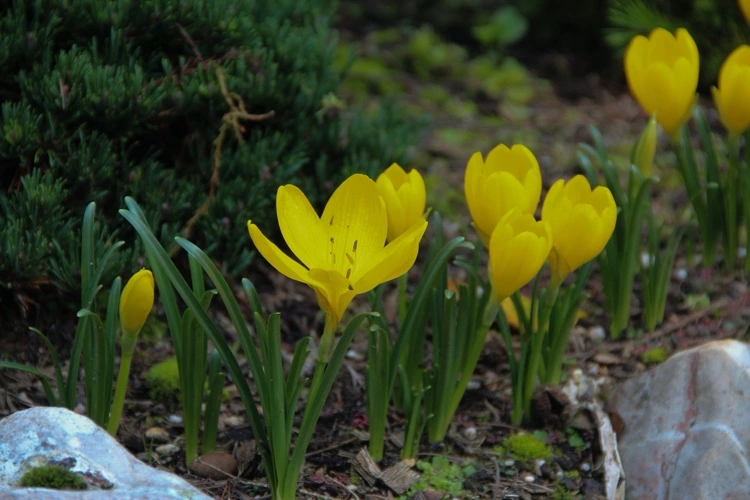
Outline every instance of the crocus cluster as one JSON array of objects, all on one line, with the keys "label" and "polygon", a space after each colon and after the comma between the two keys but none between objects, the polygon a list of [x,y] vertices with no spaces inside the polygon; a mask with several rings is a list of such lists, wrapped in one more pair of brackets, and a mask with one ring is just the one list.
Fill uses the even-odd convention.
[{"label": "crocus cluster", "polygon": [[558,284],[569,274],[601,252],[612,234],[615,226],[617,209],[609,189],[602,186],[592,189],[585,177],[578,174],[568,182],[559,179],[550,189],[543,203],[541,221],[534,217],[540,197],[542,185],[540,168],[536,159],[529,149],[522,145],[507,146],[500,144],[483,159],[481,153],[475,153],[468,162],[464,185],[467,204],[478,234],[489,250],[489,276],[497,302],[501,302],[533,279],[548,259],[553,279]]},{"label": "crocus cluster", "polygon": [[[653,115],[669,136],[675,140],[680,129],[689,119],[696,99],[699,71],[699,55],[697,46],[688,31],[682,28],[677,29],[674,34],[662,28],[656,28],[647,37],[639,35],[632,39],[627,49],[624,62],[626,76],[631,92],[646,113]],[[750,46],[742,45],[729,54],[720,69],[717,86],[713,88],[714,101],[721,121],[731,137],[736,137],[750,126]],[[741,0],[740,5],[747,16],[750,10],[749,2]]]}]

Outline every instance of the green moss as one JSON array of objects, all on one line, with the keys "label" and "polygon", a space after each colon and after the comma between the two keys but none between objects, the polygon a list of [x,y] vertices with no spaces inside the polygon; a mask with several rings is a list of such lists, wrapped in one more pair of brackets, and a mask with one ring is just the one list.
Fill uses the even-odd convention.
[{"label": "green moss", "polygon": [[87,484],[81,477],[65,468],[54,465],[46,465],[29,469],[22,477],[19,484],[24,487],[38,487],[62,490],[83,490],[87,489]]},{"label": "green moss", "polygon": [[663,362],[667,357],[668,353],[664,347],[656,347],[642,353],[640,357],[641,361],[646,364],[654,364]]},{"label": "green moss", "polygon": [[146,375],[146,383],[151,400],[165,401],[171,404],[176,404],[179,399],[179,395],[180,387],[178,365],[176,357],[172,356],[156,364],[149,369]]},{"label": "green moss", "polygon": [[416,465],[422,472],[420,479],[410,490],[408,497],[410,498],[418,492],[430,489],[445,493],[453,497],[459,497],[463,495],[463,485],[465,480],[476,472],[474,465],[466,465],[452,464],[447,458],[440,456],[436,456],[430,461],[418,461]]},{"label": "green moss", "polygon": [[550,447],[546,443],[535,436],[524,433],[518,433],[503,440],[502,447],[504,450],[518,460],[524,461],[546,459],[550,456],[552,452]]}]

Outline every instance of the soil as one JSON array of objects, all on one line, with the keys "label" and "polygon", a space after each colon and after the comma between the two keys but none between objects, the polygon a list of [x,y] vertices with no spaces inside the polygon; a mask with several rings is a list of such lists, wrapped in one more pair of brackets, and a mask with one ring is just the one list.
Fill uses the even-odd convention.
[{"label": "soil", "polygon": [[[489,332],[472,384],[460,405],[446,443],[439,445],[422,444],[418,460],[434,463],[435,456],[469,469],[458,481],[459,498],[604,498],[602,455],[596,429],[569,406],[558,388],[549,388],[538,393],[532,427],[521,429],[510,426],[510,383],[503,344],[496,332]],[[588,125],[597,124],[608,147],[625,155],[647,121],[623,86],[605,86],[595,74],[567,81],[562,91],[530,74],[536,97],[523,104],[523,120],[505,115],[504,101],[480,95],[473,98],[480,115],[500,118],[491,122],[472,115],[460,120],[422,102],[434,115],[414,165],[432,179],[430,202],[445,211],[447,231],[474,239],[465,209],[460,207],[463,170],[470,153],[521,137],[533,136],[546,187],[559,177],[568,177],[576,172],[575,144],[589,140]],[[639,304],[633,303],[632,328],[622,341],[611,341],[601,334],[608,327],[600,282],[595,271],[587,287],[586,315],[573,330],[567,354],[569,372],[578,368],[581,376],[600,382],[596,391],[579,397],[604,404],[617,381],[648,369],[641,357],[644,352],[660,346],[669,354],[716,338],[746,338],[750,306],[750,294],[742,276],[717,267],[700,267],[683,248],[678,258],[670,285],[665,322],[650,334],[637,330],[641,324]],[[149,398],[144,379],[148,367],[172,354],[169,339],[163,333],[163,318],[158,311],[137,347],[119,439],[133,452],[156,467],[176,473],[215,498],[269,498],[240,399],[227,379],[228,398],[222,405],[218,448],[231,452],[239,461],[239,472],[223,480],[200,478],[187,468],[181,446],[180,408]],[[399,496],[380,479],[369,484],[357,465],[357,455],[367,444],[367,417],[363,387],[367,338],[360,332],[329,396],[308,451],[305,467],[299,482],[299,498],[393,498]],[[282,345],[291,358],[294,343],[302,336],[322,331],[322,321],[311,289],[280,276],[258,258],[249,277],[257,287],[266,310],[282,312]],[[0,418],[31,406],[46,404],[40,385],[31,375],[3,370],[0,386]],[[1,348],[10,360],[41,367],[52,373],[49,354],[41,341],[19,324],[4,332]],[[517,459],[501,451],[503,439],[520,431],[544,433],[556,454],[542,464]],[[663,142],[657,165],[665,181],[654,193],[656,210],[665,220],[676,221],[673,207],[684,207],[686,201],[680,187],[670,183],[672,163]],[[383,469],[399,462],[399,437],[403,435],[403,414],[391,411],[385,457],[378,465]],[[68,351],[75,328],[74,317],[41,327],[64,354]],[[177,444],[177,453],[159,454],[144,436],[154,426],[166,430],[168,442]],[[390,75],[409,89],[401,97],[412,104],[425,82],[404,71]],[[468,132],[469,140],[453,145],[440,133],[446,126]],[[413,498],[433,499],[448,494],[429,488]],[[214,320],[233,338],[231,323],[218,312]],[[420,275],[421,259],[409,275],[412,285]],[[447,81],[460,95],[464,88],[449,77]],[[352,309],[366,307],[362,296]],[[616,414],[611,416],[616,431],[619,424]],[[361,99],[342,91],[345,99]],[[358,41],[362,47],[369,47],[367,39]],[[459,199],[452,205],[444,200]]]}]

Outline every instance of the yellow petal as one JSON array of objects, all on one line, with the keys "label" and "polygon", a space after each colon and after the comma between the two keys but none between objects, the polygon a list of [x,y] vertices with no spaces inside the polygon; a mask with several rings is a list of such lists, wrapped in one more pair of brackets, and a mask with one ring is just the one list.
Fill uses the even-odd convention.
[{"label": "yellow petal", "polygon": [[309,271],[309,277],[314,284],[311,285],[316,294],[317,299],[320,307],[326,314],[332,315],[335,320],[335,324],[339,323],[346,309],[356,293],[351,286],[349,280],[336,271],[317,269],[313,269]]},{"label": "yellow petal", "polygon": [[323,228],[321,221],[307,198],[301,190],[293,185],[285,185],[278,188],[276,206],[279,225],[282,235],[290,249],[299,260],[309,268],[324,267],[327,259],[326,252],[326,233]]},{"label": "yellow petal", "polygon": [[561,281],[571,272],[598,255],[606,245],[614,230],[617,217],[617,208],[610,191],[605,186],[599,186],[592,191],[585,177],[577,175],[567,183],[559,179],[550,189],[542,207],[542,218],[550,223],[554,247],[550,255],[550,266],[555,278]]},{"label": "yellow petal", "polygon": [[145,323],[153,307],[154,299],[154,279],[150,270],[142,269],[133,275],[128,281],[124,288],[120,297],[119,308],[121,327],[124,334],[132,336],[137,335]]},{"label": "yellow petal", "polygon": [[739,5],[742,12],[748,24],[750,24],[750,0],[739,0]]},{"label": "yellow petal", "polygon": [[402,167],[396,163],[393,163],[381,174],[388,178],[393,184],[395,189],[398,189],[402,185],[408,181],[408,177],[406,173]]},{"label": "yellow petal", "polygon": [[309,284],[308,270],[284,253],[262,233],[256,225],[248,221],[248,228],[250,236],[258,252],[279,272],[285,276],[293,280]]},{"label": "yellow petal", "polygon": [[[402,202],[402,198],[396,190],[391,179],[383,174],[381,174],[376,181],[379,193],[385,202],[387,214],[387,238],[389,241],[395,239],[403,230],[405,215],[405,211]],[[407,186],[402,185],[402,189]]]},{"label": "yellow petal", "polygon": [[427,226],[427,221],[422,219],[396,239],[387,245],[368,261],[367,265],[357,270],[357,274],[352,276],[352,284],[357,293],[365,293],[379,284],[396,278],[404,274],[414,265],[419,249],[419,244]]},{"label": "yellow petal", "polygon": [[324,210],[321,220],[329,235],[329,240],[326,247],[331,260],[328,269],[336,270],[343,275],[356,273],[358,268],[382,249],[386,239],[388,225],[385,204],[379,193],[374,181],[362,174],[354,174],[344,181],[331,196]]},{"label": "yellow petal", "polygon": [[744,45],[734,50],[723,63],[719,72],[718,87],[713,89],[714,99],[721,121],[732,137],[740,134],[750,126],[750,82],[750,46]]},{"label": "yellow petal", "polygon": [[503,218],[494,230],[491,237],[489,247],[489,273],[495,295],[500,302],[532,280],[539,271],[548,257],[552,244],[552,234],[549,224],[545,221],[536,221],[532,215],[524,214],[514,210]]},{"label": "yellow petal", "polygon": [[656,119],[670,135],[674,135],[689,118],[696,93],[699,71],[699,54],[694,41],[686,30],[678,29],[674,35],[663,28],[657,28],[650,33],[648,38],[639,35],[632,39],[626,51],[624,65],[628,84],[634,97],[649,115],[656,114]]}]

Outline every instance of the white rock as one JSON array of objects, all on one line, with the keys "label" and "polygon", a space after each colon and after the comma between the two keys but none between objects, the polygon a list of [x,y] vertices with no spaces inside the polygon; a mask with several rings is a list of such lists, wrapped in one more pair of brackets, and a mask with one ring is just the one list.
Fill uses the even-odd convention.
[{"label": "white rock", "polygon": [[[127,499],[206,499],[210,498],[179,477],[153,468],[137,460],[104,430],[85,417],[63,408],[37,407],[18,412],[0,420],[0,499],[14,499],[18,498],[44,500],[82,498]],[[51,462],[68,466],[71,471],[80,475],[88,483],[89,489],[85,491],[62,491],[40,488],[23,488],[18,486],[21,477],[30,467],[49,464]]]},{"label": "white rock", "polygon": [[750,347],[733,339],[708,343],[677,354],[648,372],[625,382],[614,392],[610,409],[620,415],[625,425],[619,439],[619,449],[627,482],[626,490],[629,498],[683,499],[688,498],[747,498],[750,491],[750,426],[746,425],[750,411],[750,399],[747,394],[750,383]]}]

